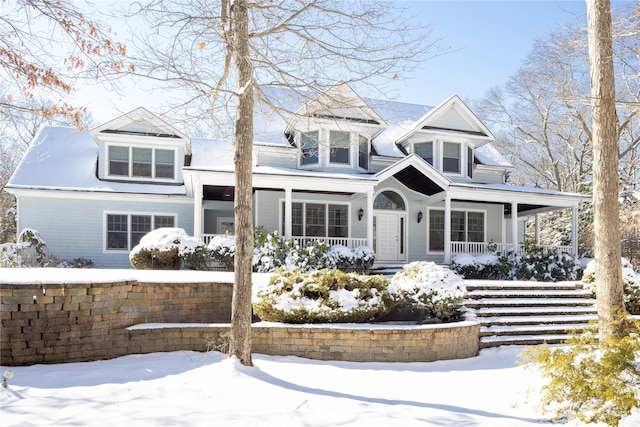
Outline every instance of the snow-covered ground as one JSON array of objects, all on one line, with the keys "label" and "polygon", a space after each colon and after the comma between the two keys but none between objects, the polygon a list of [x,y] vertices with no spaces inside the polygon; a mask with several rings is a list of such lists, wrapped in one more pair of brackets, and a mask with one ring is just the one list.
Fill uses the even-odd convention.
[{"label": "snow-covered ground", "polygon": [[[516,364],[523,347],[511,346],[484,350],[476,358],[426,363],[365,363],[317,361],[292,357],[278,357],[253,354],[254,367],[245,367],[217,352],[201,353],[187,351],[128,356],[106,361],[6,368],[14,372],[7,389],[0,389],[0,425],[5,426],[321,426],[482,426],[488,427],[548,425],[548,420],[535,408],[538,394],[535,388],[541,384],[540,375]],[[622,427],[640,426],[640,411],[620,423]],[[581,426],[576,421],[569,426]]]}]

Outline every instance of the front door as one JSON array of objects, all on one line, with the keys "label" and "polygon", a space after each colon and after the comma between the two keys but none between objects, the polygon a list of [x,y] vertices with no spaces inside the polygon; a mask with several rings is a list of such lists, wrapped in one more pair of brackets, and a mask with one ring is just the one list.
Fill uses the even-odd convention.
[{"label": "front door", "polygon": [[397,213],[377,213],[374,220],[375,228],[376,252],[376,260],[384,262],[396,262],[405,260],[405,244],[404,233],[405,215]]}]

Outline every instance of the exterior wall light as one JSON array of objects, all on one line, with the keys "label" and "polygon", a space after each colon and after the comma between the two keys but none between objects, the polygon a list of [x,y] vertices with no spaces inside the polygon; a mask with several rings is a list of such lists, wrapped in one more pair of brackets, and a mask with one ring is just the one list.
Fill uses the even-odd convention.
[{"label": "exterior wall light", "polygon": [[358,220],[361,221],[364,214],[364,211],[361,207],[358,212]]},{"label": "exterior wall light", "polygon": [[419,211],[417,215],[417,223],[420,223],[423,218],[423,212],[421,211]]}]

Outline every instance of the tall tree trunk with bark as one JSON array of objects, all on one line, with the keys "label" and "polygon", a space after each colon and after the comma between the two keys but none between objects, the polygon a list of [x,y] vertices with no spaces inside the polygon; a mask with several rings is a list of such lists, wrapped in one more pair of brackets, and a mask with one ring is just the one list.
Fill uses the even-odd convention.
[{"label": "tall tree trunk with bark", "polygon": [[610,0],[586,0],[587,11],[593,121],[592,130],[594,157],[593,177],[594,227],[594,242],[596,271],[598,319],[601,336],[620,336],[624,334],[622,319],[624,314],[624,298],[622,281],[618,191],[619,191],[617,117],[615,103],[615,88],[611,10]]},{"label": "tall tree trunk with bark", "polygon": [[235,0],[230,7],[230,23],[232,27],[233,41],[231,48],[235,64],[238,92],[238,104],[235,125],[235,152],[234,156],[235,176],[235,200],[234,204],[236,240],[234,264],[235,273],[233,290],[230,347],[230,355],[238,357],[243,365],[251,366],[251,331],[252,311],[251,307],[253,242],[252,195],[253,101],[253,71],[249,53],[248,13],[245,0]]}]

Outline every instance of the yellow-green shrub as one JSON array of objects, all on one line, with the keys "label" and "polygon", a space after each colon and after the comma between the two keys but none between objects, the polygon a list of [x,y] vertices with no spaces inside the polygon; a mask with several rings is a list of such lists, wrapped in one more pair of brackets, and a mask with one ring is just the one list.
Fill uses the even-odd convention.
[{"label": "yellow-green shrub", "polygon": [[542,408],[546,413],[551,413],[554,419],[567,419],[575,417],[585,423],[602,422],[612,426],[617,426],[622,418],[630,414],[633,409],[639,406],[637,389],[640,384],[640,370],[636,361],[640,350],[640,338],[636,333],[620,338],[615,337],[599,339],[595,331],[588,331],[581,334],[577,334],[568,340],[567,346],[559,347],[533,347],[523,351],[524,362],[536,367],[546,379],[546,383],[542,388]]}]

